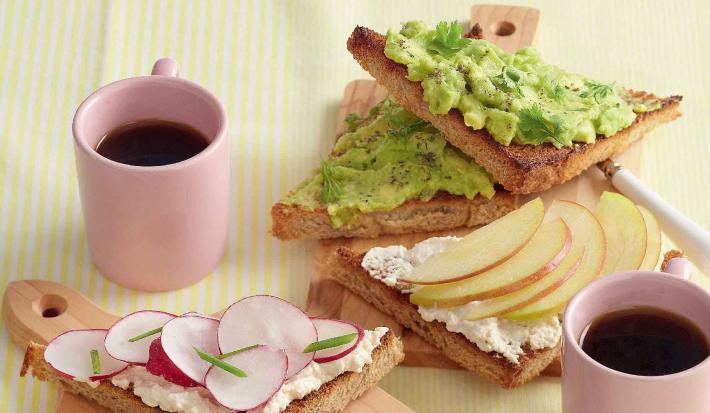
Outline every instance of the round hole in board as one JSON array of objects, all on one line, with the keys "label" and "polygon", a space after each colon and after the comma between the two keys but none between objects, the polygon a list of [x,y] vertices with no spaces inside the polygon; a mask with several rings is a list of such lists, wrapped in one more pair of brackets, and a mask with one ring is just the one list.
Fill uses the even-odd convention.
[{"label": "round hole in board", "polygon": [[45,294],[40,299],[35,301],[33,305],[33,308],[35,312],[44,318],[52,318],[62,315],[67,309],[68,305],[66,299],[58,295],[50,294]]},{"label": "round hole in board", "polygon": [[514,24],[510,22],[506,21],[501,21],[491,25],[491,31],[496,35],[501,37],[510,36],[517,30]]}]

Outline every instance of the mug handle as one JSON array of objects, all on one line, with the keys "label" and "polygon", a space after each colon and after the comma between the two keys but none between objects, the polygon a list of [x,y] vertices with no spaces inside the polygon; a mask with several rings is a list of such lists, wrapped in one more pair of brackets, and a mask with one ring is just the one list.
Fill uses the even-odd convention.
[{"label": "mug handle", "polygon": [[176,60],[169,58],[161,58],[154,63],[151,74],[152,75],[168,76],[175,77],[179,77],[180,74],[179,65]]},{"label": "mug handle", "polygon": [[687,259],[678,257],[671,259],[663,270],[663,272],[678,276],[686,280],[690,280],[691,276],[692,264]]}]

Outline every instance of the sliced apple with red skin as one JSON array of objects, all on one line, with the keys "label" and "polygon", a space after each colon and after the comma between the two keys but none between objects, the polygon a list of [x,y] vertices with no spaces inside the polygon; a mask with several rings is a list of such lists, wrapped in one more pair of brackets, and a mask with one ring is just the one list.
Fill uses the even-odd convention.
[{"label": "sliced apple with red skin", "polygon": [[653,271],[657,265],[660,255],[662,239],[660,226],[655,216],[647,209],[639,205],[636,205],[643,217],[647,232],[647,244],[645,254],[642,262],[639,268],[641,270]]},{"label": "sliced apple with red skin", "polygon": [[561,312],[572,297],[582,288],[598,277],[603,266],[607,248],[604,230],[592,212],[580,204],[568,201],[554,201],[547,213],[550,219],[554,217],[562,218],[572,231],[572,246],[569,255],[578,254],[579,250],[584,250],[584,255],[576,270],[563,285],[539,299],[516,310],[503,314],[505,318],[523,320],[536,318]]},{"label": "sliced apple with red skin", "polygon": [[410,295],[410,302],[423,306],[451,307],[465,304],[471,301],[487,299],[505,295],[525,287],[542,278],[556,268],[563,260],[567,254],[572,243],[572,234],[567,225],[560,218],[541,225],[529,242],[517,253],[512,257],[499,265],[477,275],[458,282],[436,285],[425,286]]},{"label": "sliced apple with red skin", "polygon": [[457,243],[440,254],[435,255],[413,269],[413,271],[401,280],[406,283],[426,285],[440,284],[458,281],[474,276],[495,267],[515,254],[528,243],[542,223],[545,211],[543,202],[540,198],[536,198],[514,211],[476,230],[464,237]]},{"label": "sliced apple with red skin", "polygon": [[583,260],[584,251],[576,250],[567,254],[562,262],[552,271],[536,282],[512,293],[502,296],[487,300],[481,301],[470,310],[464,318],[470,320],[476,320],[494,316],[513,311],[540,300],[564,285],[576,272]]},{"label": "sliced apple with red skin", "polygon": [[646,225],[642,214],[633,202],[619,193],[604,192],[601,197],[595,213],[603,228],[606,236],[608,249],[605,263],[600,275],[606,275],[618,272],[639,269],[644,259],[647,245],[647,234]]}]

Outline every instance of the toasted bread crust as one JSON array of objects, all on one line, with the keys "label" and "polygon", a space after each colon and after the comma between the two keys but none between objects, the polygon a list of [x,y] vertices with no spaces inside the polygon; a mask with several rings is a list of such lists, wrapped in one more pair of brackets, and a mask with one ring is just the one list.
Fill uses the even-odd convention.
[{"label": "toasted bread crust", "polygon": [[446,356],[463,367],[479,374],[485,378],[505,388],[514,388],[536,377],[559,355],[561,345],[559,342],[555,347],[539,350],[526,350],[519,360],[519,364],[514,364],[499,355],[482,351],[462,334],[448,331],[444,323],[425,321],[417,311],[417,306],[409,302],[408,296],[370,277],[361,266],[363,255],[341,246],[328,264],[332,277],[344,286],[367,301],[381,311],[389,315],[405,327],[410,329],[439,350]]},{"label": "toasted bread crust", "polygon": [[[349,402],[357,398],[374,385],[393,368],[404,359],[402,344],[392,331],[388,331],[372,354],[373,362],[363,368],[362,373],[348,372],[342,374],[301,399],[291,402],[283,413],[335,413],[343,410]],[[164,412],[158,407],[151,407],[145,404],[129,389],[125,390],[111,384],[109,380],[101,381],[98,387],[93,388],[86,383],[75,381],[59,375],[44,359],[45,346],[31,342],[26,351],[20,375],[25,376],[29,370],[35,378],[45,381],[58,382],[65,390],[85,397],[117,413],[151,413]]]},{"label": "toasted bread crust", "polygon": [[445,115],[434,115],[429,111],[420,83],[407,80],[407,67],[388,59],[384,53],[386,37],[369,29],[357,26],[347,41],[347,48],[362,67],[366,70],[393,96],[408,110],[431,123],[442,132],[449,142],[470,156],[490,173],[506,189],[514,193],[523,194],[541,191],[570,180],[594,164],[622,152],[633,142],[658,125],[668,122],[680,116],[679,107],[682,97],[677,95],[662,99],[644,92],[631,92],[637,97],[661,101],[661,107],[656,110],[639,114],[633,124],[609,138],[599,136],[594,144],[576,144],[572,147],[557,149],[549,144],[532,146],[512,143],[508,146],[500,145],[485,129],[476,131],[466,125],[460,112],[454,108]]},{"label": "toasted bread crust", "polygon": [[470,227],[488,223],[517,208],[517,197],[506,191],[497,191],[495,195],[489,200],[479,195],[470,200],[465,197],[441,192],[429,201],[412,200],[390,211],[361,214],[354,223],[338,228],[333,227],[329,214],[324,207],[311,211],[298,206],[278,203],[272,207],[272,234],[282,240],[306,238],[320,239],[344,237],[354,237],[373,238],[382,235],[451,229],[464,226]]}]

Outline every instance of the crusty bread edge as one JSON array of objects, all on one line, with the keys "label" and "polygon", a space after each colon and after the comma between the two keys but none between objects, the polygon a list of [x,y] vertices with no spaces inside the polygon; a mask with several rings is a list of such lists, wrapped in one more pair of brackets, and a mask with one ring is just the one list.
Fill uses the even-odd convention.
[{"label": "crusty bread edge", "polygon": [[[432,115],[424,99],[421,84],[407,80],[407,68],[389,59],[384,55],[385,36],[359,25],[354,29],[347,43],[347,48],[362,67],[367,71],[393,96],[408,110],[431,123],[440,130],[450,143],[459,148],[487,170],[505,188],[514,193],[524,194],[541,191],[570,180],[591,166],[623,151],[632,143],[660,124],[668,122],[680,116],[679,107],[682,96],[672,96],[661,100],[661,109],[639,114],[633,124],[609,138],[599,137],[594,144],[576,144],[572,147],[556,149],[549,145],[536,146],[512,144],[508,146],[501,145],[484,130],[475,131],[466,125],[460,112],[454,109],[445,115]],[[637,97],[645,99],[660,99],[646,92],[631,92]]]},{"label": "crusty bread edge", "polygon": [[472,199],[441,192],[429,201],[411,200],[396,208],[386,211],[361,214],[354,223],[335,229],[325,207],[310,211],[297,205],[278,203],[271,208],[272,224],[272,234],[282,240],[303,239],[301,238],[318,239],[345,237],[373,238],[383,235],[399,234],[450,229],[461,227],[471,227],[486,224],[514,210],[518,204],[518,197],[506,191],[498,190],[490,200],[480,195]]},{"label": "crusty bread edge", "polygon": [[462,366],[505,388],[516,387],[536,377],[560,354],[560,342],[555,347],[534,351],[528,350],[519,358],[519,364],[514,364],[499,355],[482,351],[462,334],[448,331],[444,323],[425,321],[417,311],[417,306],[409,302],[408,296],[369,276],[361,266],[363,254],[358,254],[348,248],[340,247],[328,262],[329,275],[349,290],[366,300],[376,308],[392,317],[403,326],[410,329],[453,361]]},{"label": "crusty bread edge", "polygon": [[[343,410],[350,401],[354,400],[376,384],[386,374],[404,359],[403,346],[401,340],[390,330],[382,338],[379,345],[373,351],[372,362],[364,367],[361,372],[345,372],[301,399],[291,402],[283,413],[335,413]],[[93,388],[86,383],[75,381],[60,375],[44,360],[45,345],[31,343],[26,350],[20,375],[25,376],[29,371],[36,378],[43,381],[58,382],[65,390],[92,400],[116,413],[151,413],[164,412],[161,408],[145,405],[138,396],[134,395],[130,388],[125,390],[112,384],[107,380],[101,381],[98,387]]]}]

